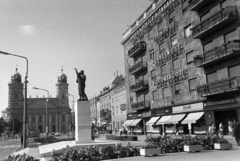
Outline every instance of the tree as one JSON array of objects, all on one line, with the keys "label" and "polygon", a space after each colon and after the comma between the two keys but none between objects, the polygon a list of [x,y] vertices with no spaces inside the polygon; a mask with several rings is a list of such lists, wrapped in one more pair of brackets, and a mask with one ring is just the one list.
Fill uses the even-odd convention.
[{"label": "tree", "polygon": [[8,127],[8,123],[4,121],[3,117],[1,117],[0,120],[0,135],[5,132],[6,128]]},{"label": "tree", "polygon": [[107,123],[105,125],[106,127],[109,126],[110,123],[112,122],[111,111],[110,109],[102,109],[100,112],[101,121]]}]

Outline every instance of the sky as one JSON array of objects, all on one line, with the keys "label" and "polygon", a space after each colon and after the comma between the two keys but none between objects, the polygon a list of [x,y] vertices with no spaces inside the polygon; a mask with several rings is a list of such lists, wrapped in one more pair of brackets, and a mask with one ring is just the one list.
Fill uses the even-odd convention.
[{"label": "sky", "polygon": [[[148,0],[1,0],[0,3],[1,8],[0,13],[0,51],[3,51],[27,57],[29,62],[28,69],[28,92],[27,97],[40,97],[47,96],[46,92],[38,90],[34,90],[33,87],[47,89],[52,97],[56,97],[56,89],[57,77],[61,75],[61,69],[63,69],[63,73],[67,75],[69,86],[69,94],[73,94],[75,101],[79,98],[78,93],[75,72],[73,68],[80,70],[84,70],[87,78],[85,91],[89,98],[98,95],[104,86],[108,85],[113,78],[116,71],[125,75],[124,62],[124,52],[122,44],[121,46],[122,35],[128,28],[144,11],[152,2]],[[8,84],[17,67],[23,81],[26,71],[26,60],[17,57],[2,55],[0,53],[0,111],[4,110],[8,105]],[[72,96],[68,99],[72,101]]]}]

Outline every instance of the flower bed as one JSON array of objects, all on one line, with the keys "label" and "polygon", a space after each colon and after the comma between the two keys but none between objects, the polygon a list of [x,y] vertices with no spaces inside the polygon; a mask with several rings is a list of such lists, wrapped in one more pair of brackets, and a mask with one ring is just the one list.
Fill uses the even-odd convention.
[{"label": "flower bed", "polygon": [[56,138],[52,136],[48,136],[50,137],[36,138],[35,137],[34,142],[41,142],[42,144],[47,143],[53,143],[63,141],[68,141],[75,140],[75,137],[63,138]]},{"label": "flower bed", "polygon": [[136,136],[122,136],[110,135],[106,135],[106,139],[109,140],[114,140],[129,141],[137,141],[138,139],[138,137]]}]

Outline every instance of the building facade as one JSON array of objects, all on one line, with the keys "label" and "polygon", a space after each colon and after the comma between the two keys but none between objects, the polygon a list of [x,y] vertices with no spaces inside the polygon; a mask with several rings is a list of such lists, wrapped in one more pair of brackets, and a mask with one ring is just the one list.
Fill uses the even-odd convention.
[{"label": "building facade", "polygon": [[98,112],[99,114],[98,110],[97,105],[99,101],[99,98],[98,97],[94,97],[90,99],[90,103],[91,117],[91,123],[92,123],[97,126],[98,126]]},{"label": "building facade", "polygon": [[[27,98],[27,114],[28,130],[35,132],[46,132],[47,127],[49,132],[64,132],[68,131],[71,124],[71,111],[69,106],[68,95],[68,88],[67,77],[63,72],[58,78],[56,86],[57,98],[49,98],[45,97],[41,98]],[[22,122],[23,114],[23,104],[24,100],[23,95],[23,85],[20,73],[19,74],[16,69],[16,73],[11,77],[11,82],[8,84],[9,86],[8,108],[6,109],[10,119],[18,118]],[[46,119],[46,115],[49,117]],[[47,125],[46,123],[47,120]]]},{"label": "building facade", "polygon": [[129,105],[127,110],[129,122],[123,123],[131,128],[132,132],[137,131],[145,134],[149,132],[166,133],[173,133],[177,131],[181,133],[206,133],[208,127],[210,123],[214,122],[218,128],[220,121],[224,123],[226,133],[228,132],[227,125],[229,120],[240,119],[240,107],[239,94],[240,74],[239,37],[240,33],[239,22],[239,10],[240,0],[155,0],[147,9],[133,24],[123,35],[123,40],[126,77],[127,93]]}]

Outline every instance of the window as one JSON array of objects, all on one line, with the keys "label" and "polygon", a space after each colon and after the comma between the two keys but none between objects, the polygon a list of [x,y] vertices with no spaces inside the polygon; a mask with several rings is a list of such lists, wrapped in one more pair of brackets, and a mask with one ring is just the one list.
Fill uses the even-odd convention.
[{"label": "window", "polygon": [[161,54],[165,53],[165,47],[164,43],[161,43],[159,46],[159,54]]},{"label": "window", "polygon": [[32,121],[34,124],[35,120],[35,117],[32,117]]},{"label": "window", "polygon": [[183,13],[187,11],[189,6],[189,2],[190,1],[186,0],[182,2],[182,11]]},{"label": "window", "polygon": [[191,51],[187,53],[186,54],[187,64],[192,63],[193,62],[194,52],[195,51]]},{"label": "window", "polygon": [[52,122],[55,122],[55,116],[52,117]]},{"label": "window", "polygon": [[170,91],[171,90],[167,87],[168,88],[163,88],[163,98],[165,98],[171,96]]},{"label": "window", "polygon": [[112,114],[114,117],[114,107],[112,107]]},{"label": "window", "polygon": [[172,64],[173,62],[173,70],[179,69],[180,67],[180,63],[178,58],[174,60],[173,60]]},{"label": "window", "polygon": [[174,87],[175,91],[175,95],[177,95],[181,93],[181,83],[177,83],[179,84],[175,84]]},{"label": "window", "polygon": [[154,60],[155,55],[154,54],[154,50],[153,48],[150,52],[150,60]]},{"label": "window", "polygon": [[204,14],[200,16],[200,18],[201,22],[207,19],[208,19],[209,15],[210,17],[210,12],[209,11]]},{"label": "window", "polygon": [[178,42],[177,35],[176,34],[174,35],[170,38],[171,44],[171,46],[173,46],[177,44]]},{"label": "window", "polygon": [[42,122],[42,117],[40,116],[39,118],[39,122]]},{"label": "window", "polygon": [[234,5],[234,0],[225,0],[225,1],[221,3],[221,8],[226,8],[228,6],[234,6],[235,4]]},{"label": "window", "polygon": [[185,27],[184,28],[184,34],[185,38],[187,38],[191,36],[192,34],[192,29],[191,31],[192,25],[190,24]]},{"label": "window", "polygon": [[210,83],[215,81],[218,80],[217,77],[217,73],[215,72],[211,73],[210,73],[206,75],[207,79],[207,82]]},{"label": "window", "polygon": [[161,66],[161,75],[165,75],[167,73],[166,70],[166,65],[167,64]]},{"label": "window", "polygon": [[151,73],[151,78],[154,82],[156,79],[156,70],[152,70]]},{"label": "window", "polygon": [[65,121],[65,116],[62,116],[62,121]]},{"label": "window", "polygon": [[153,39],[153,29],[152,29],[148,32],[148,36],[149,40]]},{"label": "window", "polygon": [[208,51],[213,48],[213,42],[211,42],[213,41],[209,42],[203,45],[203,50],[204,52]]},{"label": "window", "polygon": [[197,78],[192,78],[194,79],[190,79],[189,82],[189,89],[190,91],[195,90],[196,90],[197,84]]},{"label": "window", "polygon": [[226,42],[231,41],[237,39],[237,34],[236,30],[234,30],[224,35],[224,41]]},{"label": "window", "polygon": [[116,115],[118,115],[118,106],[116,106]]},{"label": "window", "polygon": [[145,101],[149,101],[149,95],[148,94],[144,94],[144,99]]},{"label": "window", "polygon": [[231,77],[240,76],[240,64],[238,65],[234,65],[236,66],[229,67],[229,77]]},{"label": "window", "polygon": [[158,24],[158,31],[161,31],[163,28],[163,24],[161,20]]},{"label": "window", "polygon": [[153,100],[157,100],[158,98],[158,92],[157,91],[153,91],[152,94],[152,96]]},{"label": "window", "polygon": [[169,23],[172,23],[174,21],[175,17],[175,12],[174,11],[170,13],[169,16]]}]

